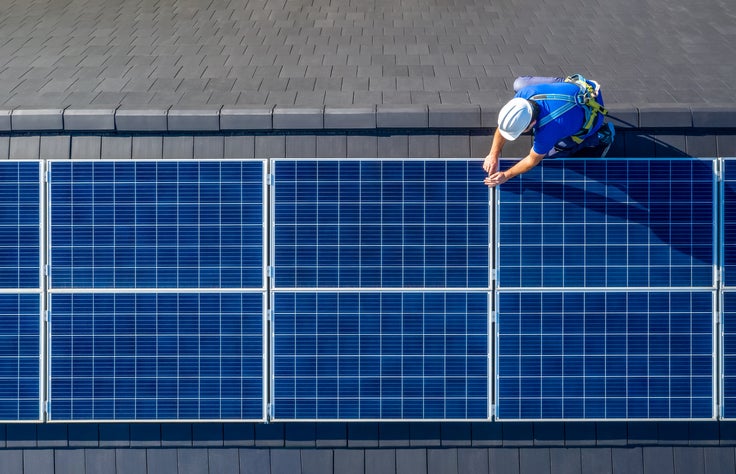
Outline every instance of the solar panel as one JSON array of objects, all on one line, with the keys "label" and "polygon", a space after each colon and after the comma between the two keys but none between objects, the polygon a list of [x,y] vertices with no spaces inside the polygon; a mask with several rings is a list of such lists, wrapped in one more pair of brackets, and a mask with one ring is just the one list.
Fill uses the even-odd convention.
[{"label": "solar panel", "polygon": [[477,161],[461,160],[376,160],[273,160],[274,188],[272,196],[274,242],[273,255],[275,288],[489,288],[489,191],[482,183],[484,172]]},{"label": "solar panel", "polygon": [[647,160],[627,159],[585,160],[584,159],[551,160],[498,188],[498,285],[502,288],[529,288],[694,287],[714,287],[714,227],[715,177],[712,160],[664,159]]},{"label": "solar panel", "polygon": [[732,237],[736,234],[736,159],[723,159],[722,166],[722,187],[721,192],[722,214],[721,237],[722,259],[722,284],[725,289],[722,293],[721,320],[721,416],[725,419],[736,419],[736,294],[732,290],[736,283],[736,238]]},{"label": "solar panel", "polygon": [[0,166],[0,289],[40,289],[40,221],[40,197],[41,181],[40,163],[30,162],[1,161]]},{"label": "solar panel", "polygon": [[721,394],[722,398],[720,415],[725,419],[736,419],[736,292],[728,290],[722,293],[721,322]]},{"label": "solar panel", "polygon": [[736,286],[736,237],[736,195],[736,160],[732,159],[724,159],[722,171],[722,213],[723,219],[721,231],[722,242],[723,260],[722,282],[724,286],[731,287]]},{"label": "solar panel", "polygon": [[529,419],[709,419],[714,417],[714,291],[683,291],[533,292],[501,291],[498,296],[496,363],[497,391],[497,418],[506,420]]},{"label": "solar panel", "polygon": [[32,161],[0,161],[0,421],[37,421],[41,419],[41,316],[42,312],[41,279],[41,188],[42,184],[41,163]]},{"label": "solar panel", "polygon": [[477,160],[285,160],[272,160],[272,247],[273,283],[272,300],[273,418],[278,420],[489,419],[488,369],[489,231],[489,190],[482,184],[483,172]]},{"label": "solar panel", "polygon": [[50,302],[50,421],[107,420],[261,420],[265,418],[264,387],[264,297],[262,293],[211,292],[189,293],[53,293]]},{"label": "solar panel", "polygon": [[261,420],[265,418],[265,218],[265,162],[261,160],[195,161],[51,161],[49,184],[50,299],[49,418],[54,421],[101,420]]},{"label": "solar panel", "polygon": [[0,293],[0,421],[38,421],[40,417],[40,378],[40,341],[41,299],[39,294],[10,294]]},{"label": "solar panel", "polygon": [[264,161],[122,161],[59,161],[50,163],[50,214],[51,284],[53,288],[125,289],[130,288],[264,288]]},{"label": "solar panel", "polygon": [[489,419],[488,376],[488,292],[282,292],[273,293],[273,419],[323,420],[450,419]]}]

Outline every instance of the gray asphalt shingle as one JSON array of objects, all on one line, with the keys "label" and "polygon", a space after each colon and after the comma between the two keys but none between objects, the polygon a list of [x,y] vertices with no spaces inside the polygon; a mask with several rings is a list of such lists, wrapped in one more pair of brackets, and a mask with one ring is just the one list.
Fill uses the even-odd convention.
[{"label": "gray asphalt shingle", "polygon": [[116,474],[140,474],[146,471],[146,449],[131,449],[125,448],[116,450],[115,462]]},{"label": "gray asphalt shingle", "polygon": [[[53,474],[55,466],[55,451],[51,449],[40,449],[36,450],[23,450],[22,469],[16,470],[15,472],[33,473],[42,474]],[[8,460],[11,462],[10,466],[15,465],[15,459],[12,458]],[[82,469],[84,469],[83,459],[83,450],[82,453]],[[76,471],[68,471],[71,472],[83,472],[76,469]],[[4,465],[3,466],[6,470],[8,467]],[[60,468],[59,472],[63,472]]]},{"label": "gray asphalt shingle", "polygon": [[[524,74],[553,75],[580,72],[602,80],[609,101],[638,103],[720,103],[723,97],[734,97],[733,67],[725,61],[736,38],[733,26],[734,2],[708,2],[698,5],[697,14],[684,14],[678,5],[663,1],[633,4],[622,0],[595,3],[594,8],[582,0],[568,1],[562,9],[553,2],[514,0],[512,6],[477,0],[409,4],[390,2],[331,2],[328,15],[323,7],[305,8],[301,5],[268,0],[246,2],[191,0],[184,9],[176,0],[157,2],[154,11],[141,0],[120,4],[114,0],[79,0],[72,9],[56,9],[53,2],[33,2],[33,8],[15,0],[0,0],[3,16],[0,26],[0,79],[0,104],[35,105],[40,93],[65,93],[57,105],[82,107],[97,102],[96,93],[170,91],[183,92],[158,96],[159,105],[226,105],[227,96],[217,98],[189,95],[202,89],[193,82],[182,87],[182,80],[216,80],[208,91],[243,92],[238,81],[255,77],[294,80],[290,88],[295,92],[314,91],[314,83],[295,80],[323,77],[365,78],[365,83],[342,83],[345,92],[378,91],[404,90],[430,94],[414,96],[415,104],[475,102],[478,89],[497,101],[511,94],[510,80],[487,81]],[[354,103],[373,105],[393,103],[391,96],[353,94]],[[106,95],[107,105],[138,104],[139,95]],[[259,92],[283,92],[285,86],[270,81]],[[284,96],[275,95],[255,104],[283,104]],[[397,82],[397,78],[424,79],[420,85]],[[566,18],[574,11],[579,26],[572,28]],[[324,94],[321,105],[334,98]],[[320,96],[309,98],[313,106]]]},{"label": "gray asphalt shingle", "polygon": [[643,472],[643,456],[642,452],[643,448],[637,447],[631,448],[613,448],[611,451],[613,473],[616,474],[622,473],[631,474],[639,474]]},{"label": "gray asphalt shingle", "polygon": [[207,449],[208,465],[208,472],[211,474],[228,474],[236,472],[239,472],[239,460],[238,449],[234,448],[225,448],[221,449]]},{"label": "gray asphalt shingle", "polygon": [[340,449],[334,451],[334,461],[333,459],[334,472],[346,474],[365,474],[365,459],[364,450],[360,449]]},{"label": "gray asphalt shingle", "polygon": [[[85,459],[84,450],[58,450],[55,454],[53,463],[56,473],[62,474],[69,473],[84,472],[85,466]],[[10,465],[3,464],[4,469],[12,468],[13,462],[12,457],[6,456],[4,461],[8,461]],[[7,471],[10,472],[22,472],[22,470],[16,471]]]}]

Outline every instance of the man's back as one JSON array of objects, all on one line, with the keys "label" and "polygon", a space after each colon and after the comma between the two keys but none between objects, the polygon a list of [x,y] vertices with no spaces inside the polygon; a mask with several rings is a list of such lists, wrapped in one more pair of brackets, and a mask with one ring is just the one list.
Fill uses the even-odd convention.
[{"label": "man's back", "polygon": [[[533,149],[538,154],[547,154],[561,140],[569,137],[580,131],[585,119],[585,113],[582,107],[576,106],[559,117],[542,127],[535,126],[535,133]],[[578,94],[580,89],[576,84],[561,82],[534,85],[523,88],[517,92],[516,97],[528,99],[541,94],[560,94],[572,97]],[[537,123],[559,108],[565,106],[569,102],[562,100],[541,99],[543,100],[535,100],[539,106],[539,115],[537,119]],[[599,115],[596,125],[591,129],[591,133],[595,132],[603,121],[603,116]],[[603,99],[600,94],[597,98],[598,103],[604,106]]]}]

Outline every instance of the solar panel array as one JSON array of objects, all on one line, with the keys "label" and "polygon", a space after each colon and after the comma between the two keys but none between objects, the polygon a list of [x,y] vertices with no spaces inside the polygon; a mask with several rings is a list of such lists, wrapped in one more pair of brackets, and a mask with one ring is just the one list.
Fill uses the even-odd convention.
[{"label": "solar panel array", "polygon": [[41,164],[36,162],[0,161],[0,421],[38,421],[41,417],[41,335],[42,297],[40,260],[42,252],[41,245]]},{"label": "solar panel array", "polygon": [[736,161],[676,159],[551,160],[489,193],[479,161],[462,159],[394,160],[273,159],[269,161],[0,161],[0,421],[297,420],[428,420],[685,419],[736,418],[736,245],[731,237],[736,226]]},{"label": "solar panel array", "polygon": [[546,419],[715,418],[715,316],[715,174],[712,160],[606,160],[562,160],[549,162],[501,188],[498,195],[498,221],[497,384],[497,416],[502,419]]},{"label": "solar panel array", "polygon": [[49,244],[50,248],[50,419],[55,421],[82,420],[142,420],[265,419],[265,321],[265,161],[196,161],[50,162],[50,206]]},{"label": "solar panel array", "polygon": [[465,160],[273,160],[273,218],[273,391],[272,416],[276,419],[489,419],[488,385],[489,217],[489,191],[482,185],[483,173],[477,162]]}]

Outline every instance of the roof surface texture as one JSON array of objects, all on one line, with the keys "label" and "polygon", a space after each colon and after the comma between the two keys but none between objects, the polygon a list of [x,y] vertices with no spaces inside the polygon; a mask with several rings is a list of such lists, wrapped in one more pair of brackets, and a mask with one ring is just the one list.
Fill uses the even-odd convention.
[{"label": "roof surface texture", "polygon": [[502,104],[511,94],[516,75],[565,75],[577,72],[602,82],[607,103],[655,104],[692,104],[736,102],[732,45],[736,43],[736,3],[729,0],[709,0],[695,4],[683,1],[647,0],[634,2],[623,0],[225,0],[0,0],[0,105],[6,108],[116,105],[238,105],[297,106],[401,104]]}]

